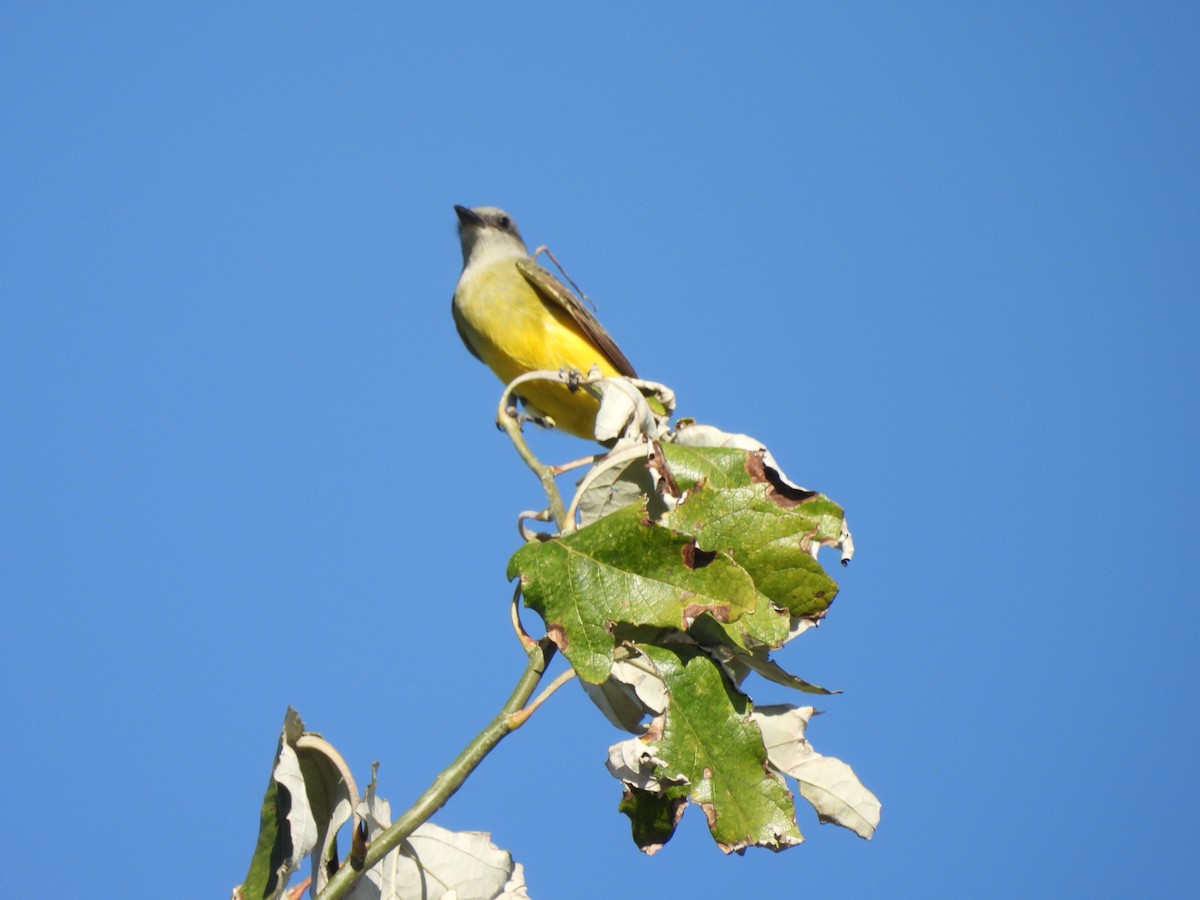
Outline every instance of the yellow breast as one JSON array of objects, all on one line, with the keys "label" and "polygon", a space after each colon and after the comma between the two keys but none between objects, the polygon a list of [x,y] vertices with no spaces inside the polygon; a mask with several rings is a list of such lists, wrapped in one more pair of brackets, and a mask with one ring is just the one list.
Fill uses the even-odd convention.
[{"label": "yellow breast", "polygon": [[[468,268],[463,274],[454,297],[454,314],[460,328],[478,355],[505,384],[531,370],[568,367],[586,374],[595,364],[608,376],[619,374],[579,330],[568,313],[544,302],[516,267],[516,259],[502,259],[482,268]],[[519,393],[538,411],[553,418],[559,428],[581,437],[592,438],[598,402],[582,390],[572,392],[562,384],[535,383],[522,386]]]}]

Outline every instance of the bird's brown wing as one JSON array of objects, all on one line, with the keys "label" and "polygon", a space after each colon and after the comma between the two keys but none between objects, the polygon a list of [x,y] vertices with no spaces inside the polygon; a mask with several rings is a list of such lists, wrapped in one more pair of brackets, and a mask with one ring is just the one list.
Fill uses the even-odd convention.
[{"label": "bird's brown wing", "polygon": [[637,377],[634,368],[593,314],[580,302],[578,298],[550,273],[531,259],[517,260],[518,269],[546,304],[564,310],[589,340],[602,352],[609,363],[622,375],[633,378]]}]

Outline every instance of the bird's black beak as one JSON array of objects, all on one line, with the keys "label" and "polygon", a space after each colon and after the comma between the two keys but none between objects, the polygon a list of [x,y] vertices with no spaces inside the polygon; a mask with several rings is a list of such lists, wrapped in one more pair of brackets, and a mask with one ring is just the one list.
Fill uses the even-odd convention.
[{"label": "bird's black beak", "polygon": [[460,228],[477,227],[481,227],[485,224],[483,218],[472,209],[459,205],[455,205],[454,208],[459,220]]}]

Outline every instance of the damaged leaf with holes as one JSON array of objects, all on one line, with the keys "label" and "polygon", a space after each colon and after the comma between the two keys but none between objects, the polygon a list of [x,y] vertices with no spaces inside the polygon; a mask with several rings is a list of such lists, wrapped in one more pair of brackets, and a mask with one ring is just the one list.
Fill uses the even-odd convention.
[{"label": "damaged leaf with holes", "polygon": [[[747,484],[716,487],[707,478],[693,485],[673,511],[664,516],[665,524],[696,539],[697,546],[707,552],[723,552],[749,572],[759,590],[794,617],[822,617],[837,594],[837,586],[811,552],[828,534],[832,524],[835,540],[843,517],[840,508],[819,494],[799,503],[783,497],[766,481],[751,482],[747,473]],[[734,450],[745,462],[753,457]]]},{"label": "damaged leaf with holes", "polygon": [[767,498],[778,508],[802,516],[811,523],[810,543],[837,547],[842,537],[845,519],[844,510],[823,494],[800,487],[787,480],[772,463],[769,454],[765,450],[751,451],[735,448],[705,447],[664,443],[662,449],[678,486],[682,491],[702,482],[714,488],[733,490],[749,487],[756,487],[755,495]]}]

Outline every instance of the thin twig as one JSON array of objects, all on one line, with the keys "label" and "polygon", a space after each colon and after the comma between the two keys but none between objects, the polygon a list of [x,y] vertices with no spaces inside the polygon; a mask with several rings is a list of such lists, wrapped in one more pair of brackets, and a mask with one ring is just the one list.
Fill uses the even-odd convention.
[{"label": "thin twig", "polygon": [[524,510],[520,513],[517,520],[518,530],[520,535],[524,541],[529,542],[541,539],[542,534],[527,527],[525,523],[528,521],[533,521],[546,522],[551,521],[551,512],[547,509],[539,511]]},{"label": "thin twig", "polygon": [[519,612],[519,600],[521,593],[521,588],[519,582],[514,592],[510,608],[510,616],[512,625],[517,636],[527,653],[530,652],[537,642],[528,635],[521,622]]},{"label": "thin twig", "polygon": [[556,476],[560,475],[577,468],[595,463],[603,454],[592,454],[569,462],[556,465],[551,467]]},{"label": "thin twig", "polygon": [[539,380],[565,382],[565,377],[559,373],[539,370],[522,375],[509,384],[502,395],[497,414],[497,421],[501,428],[508,434],[520,456],[539,479],[547,496],[549,513],[560,533],[566,529],[567,522],[564,504],[554,479],[555,475],[553,468],[544,464],[532,453],[521,432],[519,421],[508,412],[509,402],[517,386],[528,381]]},{"label": "thin twig", "polygon": [[524,724],[533,713],[558,689],[576,676],[576,671],[572,668],[562,673],[549,684],[537,698],[517,713],[512,714],[509,718],[511,728],[514,730]]}]

